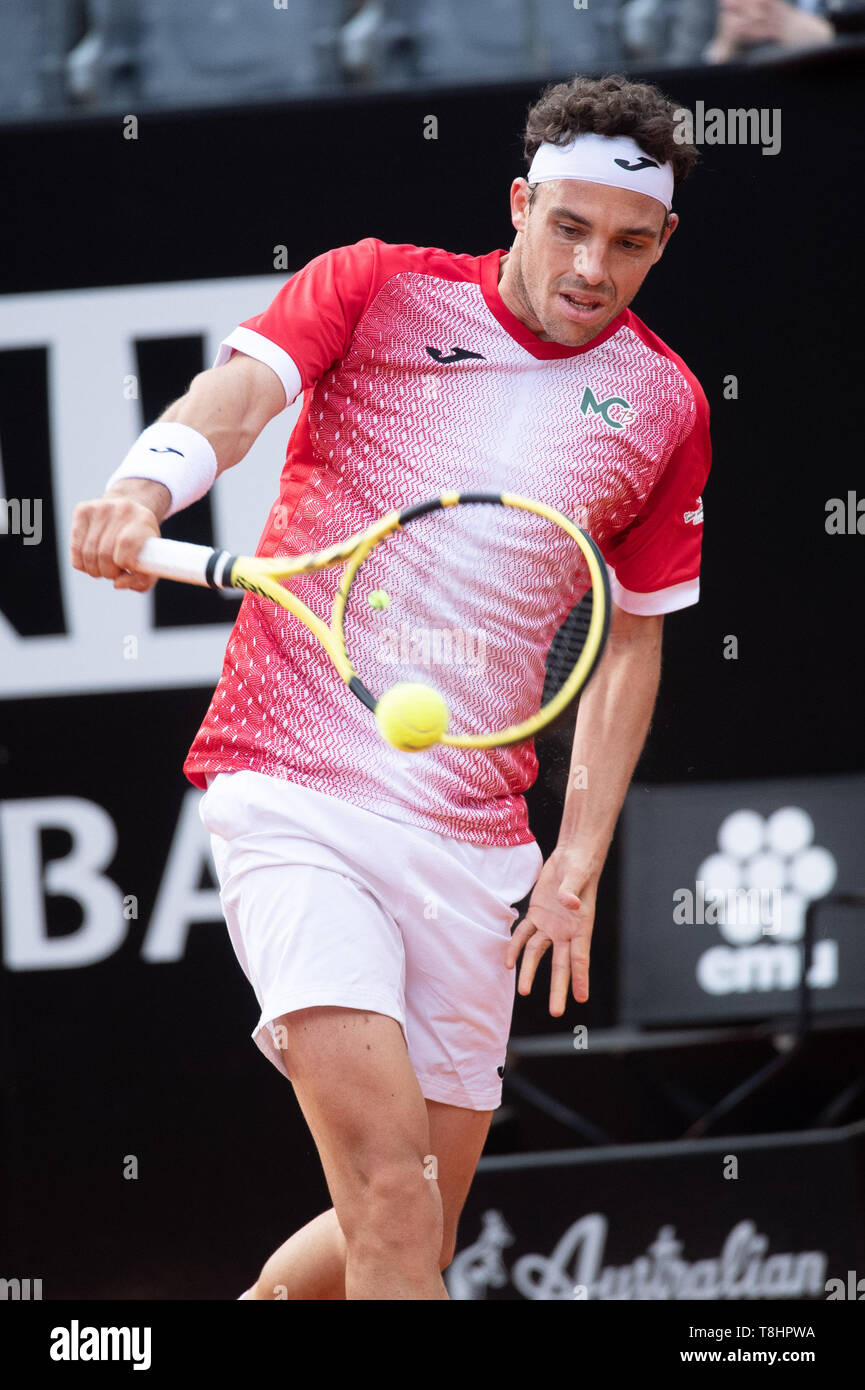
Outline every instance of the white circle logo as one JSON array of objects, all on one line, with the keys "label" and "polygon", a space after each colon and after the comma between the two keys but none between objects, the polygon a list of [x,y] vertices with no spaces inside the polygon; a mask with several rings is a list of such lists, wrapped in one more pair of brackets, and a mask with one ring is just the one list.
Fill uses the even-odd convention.
[{"label": "white circle logo", "polygon": [[[721,824],[717,836],[719,851],[708,856],[697,871],[697,879],[705,884],[705,892],[730,896],[741,891],[769,893],[775,891],[780,910],[770,932],[774,940],[799,941],[804,933],[805,914],[809,903],[828,894],[837,880],[837,862],[827,849],[813,845],[814,823],[802,807],[782,807],[767,818],[754,811],[745,809],[731,813]],[[723,937],[734,945],[756,942],[765,931],[761,912],[727,912],[718,924]]]}]

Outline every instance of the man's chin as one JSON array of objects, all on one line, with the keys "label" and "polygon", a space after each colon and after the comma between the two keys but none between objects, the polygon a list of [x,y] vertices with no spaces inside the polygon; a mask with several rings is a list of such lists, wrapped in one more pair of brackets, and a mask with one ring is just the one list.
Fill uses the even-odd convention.
[{"label": "man's chin", "polygon": [[545,335],[548,341],[552,341],[559,345],[569,347],[579,347],[591,342],[607,325],[612,320],[608,320],[596,327],[583,326],[560,322],[545,328]]}]

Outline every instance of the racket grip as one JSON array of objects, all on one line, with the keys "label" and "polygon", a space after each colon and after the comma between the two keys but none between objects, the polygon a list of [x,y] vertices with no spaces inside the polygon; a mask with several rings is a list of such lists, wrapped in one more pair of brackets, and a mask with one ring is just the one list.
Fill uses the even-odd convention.
[{"label": "racket grip", "polygon": [[203,586],[210,586],[212,580],[213,560],[224,553],[207,546],[162,538],[152,537],[145,542],[138,555],[136,562],[137,569],[151,575]]}]

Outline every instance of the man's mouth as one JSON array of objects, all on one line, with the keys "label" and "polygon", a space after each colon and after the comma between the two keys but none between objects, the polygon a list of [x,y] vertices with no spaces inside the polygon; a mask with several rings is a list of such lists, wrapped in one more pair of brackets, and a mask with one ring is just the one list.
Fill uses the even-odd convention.
[{"label": "man's mouth", "polygon": [[587,321],[599,315],[605,309],[605,301],[597,297],[580,293],[571,293],[559,292],[559,298],[565,307],[565,312],[572,318],[578,321]]}]

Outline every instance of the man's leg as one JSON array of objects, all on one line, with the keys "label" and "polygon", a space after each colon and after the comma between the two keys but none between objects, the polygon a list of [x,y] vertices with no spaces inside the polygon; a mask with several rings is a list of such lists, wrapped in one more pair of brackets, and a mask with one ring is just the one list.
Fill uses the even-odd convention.
[{"label": "man's leg", "polygon": [[285,1065],[320,1157],[345,1246],[345,1296],[349,1299],[447,1299],[438,1264],[443,1236],[442,1204],[437,1183],[424,1176],[424,1157],[430,1152],[427,1112],[398,1023],[387,1015],[361,1010],[322,1006],[290,1012],[278,1020]]},{"label": "man's leg", "polygon": [[[426,1104],[428,1145],[420,1156],[424,1181],[438,1187],[442,1210],[442,1238],[436,1265],[443,1270],[453,1257],[458,1222],[490,1124],[493,1111],[473,1111],[428,1100]],[[296,1233],[270,1257],[247,1297],[253,1299],[344,1300],[347,1245],[335,1208],[330,1208]],[[359,1014],[355,1011],[320,1009],[302,1011],[306,1014],[352,1014],[361,1018],[392,1023],[404,1054],[404,1043],[398,1025],[381,1015]],[[293,1049],[294,1064],[286,1051],[286,1067],[296,1066],[298,1049]],[[307,1036],[307,1051],[315,1052],[314,1040]],[[294,1015],[286,1015],[280,1022],[284,1024]],[[377,1297],[399,1297],[378,1292]]]}]

